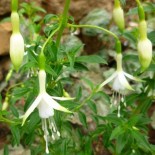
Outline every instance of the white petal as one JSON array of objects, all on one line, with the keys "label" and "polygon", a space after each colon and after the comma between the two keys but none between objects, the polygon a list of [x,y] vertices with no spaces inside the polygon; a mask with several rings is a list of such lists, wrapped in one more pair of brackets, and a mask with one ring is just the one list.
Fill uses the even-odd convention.
[{"label": "white petal", "polygon": [[68,100],[74,100],[75,98],[64,97],[60,97],[50,96],[51,97],[54,99],[62,101],[65,100],[63,101]]},{"label": "white petal", "polygon": [[40,102],[42,98],[42,95],[38,95],[38,96],[28,109],[24,115],[23,118],[22,124],[23,126],[26,120],[29,116],[34,110],[38,105]]},{"label": "white petal", "polygon": [[40,102],[38,106],[37,107],[39,111],[39,115],[40,117],[46,119],[44,118],[49,118],[49,117],[54,115],[54,111],[51,105],[47,104],[45,100],[44,101],[44,97]]},{"label": "white petal", "polygon": [[62,106],[51,97],[50,95],[46,94],[44,95],[44,99],[48,105],[49,104],[51,107],[52,105],[52,108],[57,110],[66,112],[71,113],[71,111],[70,111],[64,107]]},{"label": "white petal", "polygon": [[125,90],[126,88],[125,89],[124,85],[122,85],[120,81],[118,76],[117,75],[114,79],[113,85],[112,86],[113,90],[117,92],[121,92]]},{"label": "white petal", "polygon": [[129,74],[125,72],[123,72],[125,76],[129,78],[130,79],[131,79],[135,81],[143,82],[144,81],[140,79]]},{"label": "white petal", "polygon": [[117,73],[115,71],[111,76],[102,83],[99,85],[99,90],[101,88],[114,79],[117,75]]},{"label": "white petal", "polygon": [[119,80],[122,85],[126,88],[130,90],[134,90],[130,85],[125,77],[124,73],[123,72],[119,72],[118,75]]}]

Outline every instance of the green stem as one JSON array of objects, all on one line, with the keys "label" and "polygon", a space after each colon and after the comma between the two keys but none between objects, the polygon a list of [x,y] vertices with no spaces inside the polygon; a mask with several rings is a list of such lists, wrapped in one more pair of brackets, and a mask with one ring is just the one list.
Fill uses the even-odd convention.
[{"label": "green stem", "polygon": [[41,52],[39,56],[39,65],[40,69],[45,69],[45,58],[44,51],[47,44],[53,36],[60,28],[59,26],[58,28],[53,31],[47,39],[43,45],[42,50],[41,48]]},{"label": "green stem", "polygon": [[92,25],[77,25],[69,24],[68,22],[68,27],[79,28],[93,28],[101,30],[112,36],[116,39],[116,51],[117,53],[121,53],[121,44],[119,39],[117,35],[110,31],[104,28],[98,26]]},{"label": "green stem", "polygon": [[141,4],[140,0],[136,0],[137,5],[140,6]]},{"label": "green stem", "polygon": [[18,0],[12,0],[11,3],[11,7],[12,13],[13,11],[17,12],[18,8]]},{"label": "green stem", "polygon": [[60,24],[60,28],[58,34],[56,42],[56,46],[59,47],[60,41],[64,30],[67,24],[68,19],[67,15],[68,17],[68,12],[70,4],[70,0],[66,0],[65,2],[64,11],[63,9],[62,19]]},{"label": "green stem", "polygon": [[118,0],[114,0],[114,7],[116,8],[120,7],[120,1]]},{"label": "green stem", "polygon": [[115,46],[117,54],[120,54],[122,51],[121,42],[118,40],[116,40],[116,48]]},{"label": "green stem", "polygon": [[86,99],[84,99],[82,103],[76,107],[74,108],[76,109],[73,109],[74,112],[79,110],[80,108],[86,104],[88,100],[89,100],[93,97],[94,93],[95,92],[91,93]]},{"label": "green stem", "polygon": [[101,88],[97,87],[92,91],[92,93],[88,95],[90,96],[88,96],[84,99],[82,103],[73,109],[74,112],[79,110],[82,106],[84,106],[87,102],[88,101],[99,91],[101,90],[99,89]]},{"label": "green stem", "polygon": [[136,0],[138,7],[138,13],[139,19],[140,21],[145,20],[145,14],[143,6],[141,4],[140,0]]},{"label": "green stem", "polygon": [[110,31],[104,28],[98,26],[92,25],[78,25],[68,24],[68,27],[81,28],[93,28],[101,30],[112,36],[117,40],[119,40],[119,37],[118,39],[117,35]]},{"label": "green stem", "polygon": [[10,119],[5,118],[1,116],[0,117],[0,122],[2,122],[10,124],[21,124],[16,122],[10,120]]},{"label": "green stem", "polygon": [[44,50],[47,44],[52,37],[52,36],[61,28],[59,27],[53,31],[47,39],[43,45],[42,49],[41,50],[41,54],[45,53],[44,52]]}]

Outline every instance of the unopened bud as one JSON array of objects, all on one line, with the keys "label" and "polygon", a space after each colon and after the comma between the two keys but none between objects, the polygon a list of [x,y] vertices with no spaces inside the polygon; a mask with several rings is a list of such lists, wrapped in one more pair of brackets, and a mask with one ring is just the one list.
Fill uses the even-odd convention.
[{"label": "unopened bud", "polygon": [[148,68],[151,62],[152,58],[152,44],[150,40],[146,38],[146,39],[139,40],[138,45],[137,49],[138,47],[138,54],[140,63],[142,67],[142,71],[143,71]]},{"label": "unopened bud", "polygon": [[124,30],[125,26],[124,16],[124,12],[120,5],[120,4],[119,0],[115,0],[115,5],[113,11],[113,17],[114,21],[120,30]]},{"label": "unopened bud", "polygon": [[19,33],[13,33],[10,38],[10,54],[11,60],[15,69],[18,71],[18,70],[22,63],[24,54],[24,41],[22,35]]},{"label": "unopened bud", "polygon": [[9,101],[9,99],[7,95],[2,105],[2,111],[7,110],[7,109],[9,105],[8,99]]}]

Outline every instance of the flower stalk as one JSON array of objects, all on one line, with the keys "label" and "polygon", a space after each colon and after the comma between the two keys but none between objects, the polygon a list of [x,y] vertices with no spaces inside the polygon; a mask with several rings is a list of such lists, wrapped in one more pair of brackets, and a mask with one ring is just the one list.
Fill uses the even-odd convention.
[{"label": "flower stalk", "polygon": [[60,27],[57,38],[56,43],[57,47],[59,47],[60,42],[63,32],[67,25],[68,19],[68,12],[70,4],[70,0],[66,0],[65,3],[65,4],[62,16],[61,23],[60,22]]}]

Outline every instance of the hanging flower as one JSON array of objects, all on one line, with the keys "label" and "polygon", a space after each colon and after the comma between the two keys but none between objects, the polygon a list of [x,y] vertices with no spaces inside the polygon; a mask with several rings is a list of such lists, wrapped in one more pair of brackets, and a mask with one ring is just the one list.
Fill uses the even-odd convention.
[{"label": "hanging flower", "polygon": [[[104,86],[108,83],[113,80],[113,82],[112,89],[114,90],[114,94],[115,96],[115,93],[118,98],[118,102],[115,98],[113,104],[116,105],[120,103],[120,101],[125,103],[124,100],[125,91],[126,89],[130,90],[134,90],[129,83],[126,78],[126,77],[132,80],[137,81],[143,81],[123,71],[122,64],[122,54],[120,53],[116,55],[117,69],[110,77],[101,84],[100,83],[99,89]],[[118,105],[118,117],[120,117],[120,105]]]},{"label": "hanging flower", "polygon": [[74,98],[70,98],[60,97],[50,96],[46,91],[45,87],[46,81],[46,73],[44,70],[40,70],[39,73],[39,82],[40,92],[39,94],[32,104],[28,109],[25,114],[24,113],[22,125],[24,124],[26,120],[29,116],[34,110],[36,108],[38,108],[40,118],[42,119],[42,128],[44,132],[44,138],[46,142],[46,153],[49,153],[48,146],[48,142],[49,136],[48,127],[46,126],[49,126],[49,130],[50,128],[52,135],[52,139],[54,140],[58,138],[56,137],[60,137],[60,135],[59,131],[58,131],[53,117],[54,115],[54,109],[57,110],[69,113],[71,113],[69,110],[62,106],[56,101],[54,100],[71,100]]}]

